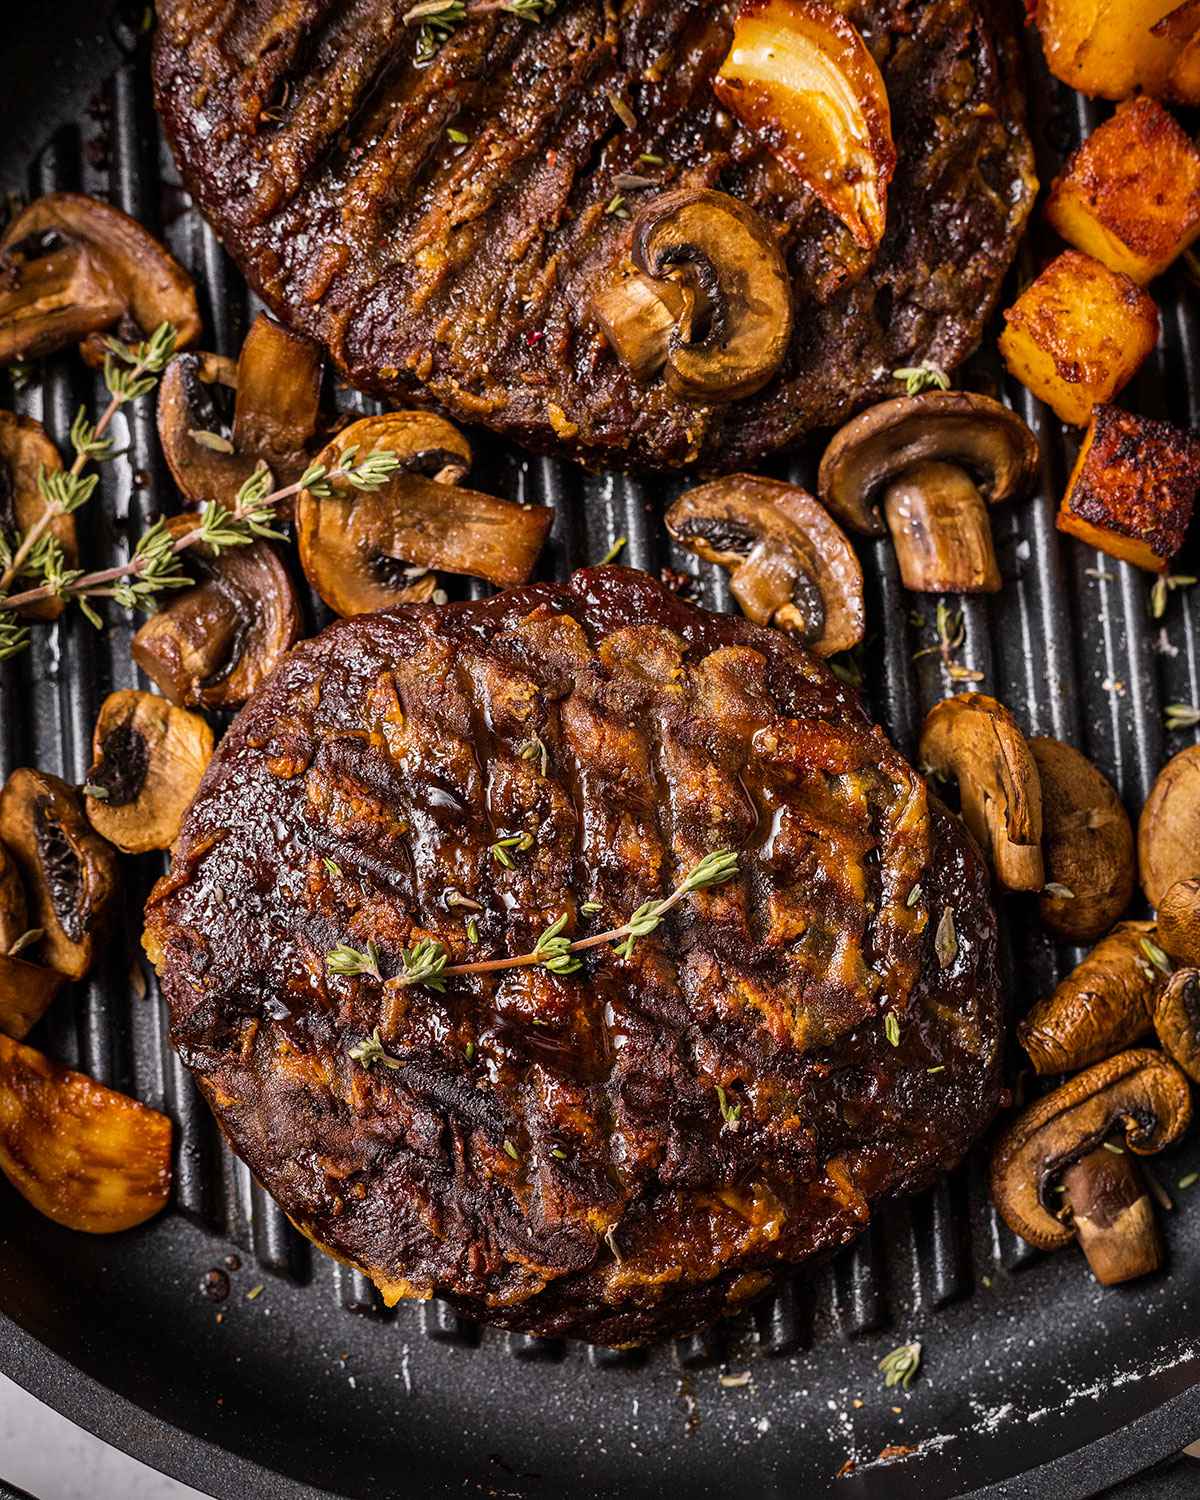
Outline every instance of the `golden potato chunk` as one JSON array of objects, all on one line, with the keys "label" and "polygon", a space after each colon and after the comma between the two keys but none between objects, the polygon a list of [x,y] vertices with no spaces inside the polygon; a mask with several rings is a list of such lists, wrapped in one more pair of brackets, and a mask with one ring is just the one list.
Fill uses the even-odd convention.
[{"label": "golden potato chunk", "polygon": [[1058,528],[1110,554],[1150,571],[1164,572],[1183,542],[1191,518],[1196,491],[1200,483],[1200,436],[1164,421],[1147,418],[1108,405],[1096,407],[1056,519]]},{"label": "golden potato chunk", "polygon": [[15,1187],[37,1210],[66,1227],[103,1234],[133,1227],[158,1213],[166,1204],[171,1184],[171,1122],[165,1115],[82,1074],[64,1068],[33,1049],[0,1034],[0,1167]]},{"label": "golden potato chunk", "polygon": [[1144,97],[1128,101],[1075,152],[1062,175],[1055,179],[1047,206],[1047,219],[1062,237],[1109,268],[1145,285],[1169,266],[1200,234],[1200,151],[1174,119],[1156,100]]},{"label": "golden potato chunk", "polygon": [[1158,24],[1180,7],[1180,0],[1035,0],[1031,8],[1039,30],[1048,67],[1053,74],[1077,90],[1094,97],[1123,99],[1138,89],[1154,95],[1164,95],[1182,43]]},{"label": "golden potato chunk", "polygon": [[1159,319],[1155,302],[1127,276],[1112,271],[1090,256],[1070,249],[1053,261],[1004,314],[1007,325],[998,345],[1009,371],[1039,398],[1047,402],[1064,422],[1082,426],[1089,421],[1094,405],[1108,401],[1128,383],[1158,341]]}]

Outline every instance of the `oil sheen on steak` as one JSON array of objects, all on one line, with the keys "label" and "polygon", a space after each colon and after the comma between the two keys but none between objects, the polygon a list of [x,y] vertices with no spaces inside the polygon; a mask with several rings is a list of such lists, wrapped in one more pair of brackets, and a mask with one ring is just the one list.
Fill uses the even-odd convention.
[{"label": "oil sheen on steak", "polygon": [[[402,402],[425,399],[539,449],[565,451],[598,466],[743,468],[815,427],[836,424],[869,400],[898,393],[890,371],[927,360],[950,370],[976,344],[1034,197],[1032,159],[1014,81],[1009,0],[842,0],[838,5],[862,31],[886,78],[899,161],[889,197],[887,236],[872,266],[858,265],[852,241],[806,186],[718,106],[710,83],[731,42],[731,0],[566,0],[536,25],[496,8],[458,25],[426,66],[413,62],[418,27],[403,25],[403,0],[158,0],[157,101],[186,184],[254,286],[285,322],[323,342],[352,383]],[[587,310],[592,286],[627,253],[633,223],[605,210],[619,190],[633,212],[660,187],[716,186],[751,205],[777,232],[793,273],[797,330],[781,374],[753,398],[712,407],[672,396],[661,379],[639,388],[609,350]],[[652,187],[618,187],[623,173],[652,179]]]},{"label": "oil sheen on steak", "polygon": [[[505,1327],[623,1344],[695,1328],[756,1295],[778,1269],[849,1241],[867,1224],[877,1200],[924,1186],[959,1158],[996,1108],[1001,1030],[993,916],[984,865],[964,831],[824,666],[779,634],[684,605],[648,576],[609,566],[473,604],[405,607],[338,623],[294,651],[242,713],[216,753],[148,910],[147,938],[172,1012],[172,1036],[237,1150],[294,1221],[319,1244],[364,1270],[389,1299],[435,1295]],[[447,980],[444,993],[386,983],[419,936],[437,937],[457,962],[524,953],[561,913],[572,937],[605,931],[675,884],[707,852],[728,846],[740,851],[739,879],[689,896],[623,960],[608,945],[587,952],[581,972],[560,978],[539,967]],[[342,942],[363,950],[376,943],[382,979],[329,975],[325,954]],[[392,1063],[365,1069],[349,1053],[376,1029]],[[505,867],[490,846],[526,832],[534,841]]]}]

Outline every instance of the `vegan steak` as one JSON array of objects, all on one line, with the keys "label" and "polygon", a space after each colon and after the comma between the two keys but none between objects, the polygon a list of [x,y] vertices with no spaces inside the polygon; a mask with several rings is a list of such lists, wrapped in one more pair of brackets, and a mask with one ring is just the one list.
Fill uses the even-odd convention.
[{"label": "vegan steak", "polygon": [[[970,838],[826,667],[781,634],[686,605],[647,575],[609,566],[469,604],[401,607],[340,622],[291,652],[221,741],[148,908],[146,940],[172,1014],[172,1036],[238,1154],[305,1234],[373,1279],[387,1301],[436,1296],[501,1327],[622,1345],[694,1329],[753,1298],[780,1271],[856,1237],[881,1199],[922,1188],[961,1157],[998,1105],[1001,1026],[995,927],[985,866]],[[618,928],[721,850],[732,878],[686,891],[659,922],[620,949],[610,940],[545,963],[414,978],[420,953],[442,952],[447,968],[532,954],[548,931],[569,942]]]},{"label": "vegan steak", "polygon": [[[401,404],[424,401],[539,450],[569,454],[595,466],[744,468],[816,427],[840,425],[856,408],[901,390],[891,372],[927,363],[950,371],[976,346],[1037,188],[1014,68],[1014,7],[1001,0],[742,0],[624,0],[531,0],[523,12],[484,0],[432,10],[383,0],[159,0],[155,61],[156,100],[186,186],[256,290],[286,324],[323,344],[350,383]],[[869,169],[879,172],[870,225],[802,171],[812,152],[788,127],[826,129],[837,108],[815,117],[805,91],[843,64],[844,93],[872,110],[874,167],[859,162],[866,125],[853,118],[831,148],[843,200],[863,196]],[[757,120],[755,87],[719,77],[742,19],[781,29],[811,57],[797,78],[782,63]],[[618,314],[636,348],[618,358],[599,298],[632,254],[658,257],[664,303],[636,277]],[[661,367],[669,340],[695,343],[683,390]],[[683,311],[675,280],[689,264],[714,295]],[[696,215],[659,228],[686,201],[715,192]],[[771,261],[780,267],[774,291],[760,284]],[[749,365],[730,371],[726,343]]]}]

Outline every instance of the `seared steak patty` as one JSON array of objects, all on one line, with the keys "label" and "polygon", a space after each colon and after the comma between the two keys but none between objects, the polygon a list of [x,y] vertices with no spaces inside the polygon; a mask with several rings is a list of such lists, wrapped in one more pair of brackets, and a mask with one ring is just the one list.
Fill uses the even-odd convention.
[{"label": "seared steak patty", "polygon": [[[539,449],[567,451],[594,465],[741,467],[897,388],[890,372],[927,360],[950,370],[975,346],[1033,200],[1035,185],[1010,54],[1014,7],[1005,0],[848,0],[838,5],[861,30],[886,79],[898,162],[889,197],[887,234],[871,265],[806,185],[720,107],[710,83],[729,47],[734,4],[699,0],[566,0],[537,24],[493,8],[459,23],[427,63],[416,60],[418,26],[404,24],[404,0],[160,0],[155,72],[159,107],[186,184],[255,288],[287,323],[321,341],[353,384],[399,401],[428,400]],[[723,407],[674,396],[661,377],[639,387],[609,349],[588,309],[593,287],[627,254],[636,210],[651,194],[678,187],[716,187],[753,207],[778,238],[792,275],[798,312],[782,372],[757,394]]]},{"label": "seared steak patty", "polygon": [[[237,1151],[295,1222],[319,1244],[367,1272],[387,1298],[437,1295],[507,1328],[624,1344],[699,1326],[764,1289],[775,1270],[847,1242],[867,1224],[876,1200],[926,1185],[961,1156],[997,1106],[1001,1019],[987,874],[969,838],[828,670],[781,635],[684,605],[648,576],[610,566],[472,604],[406,607],[340,622],[295,650],[241,714],[219,748],[148,908],[147,937],[172,1014],[172,1036]],[[578,973],[557,975],[540,966],[445,979],[445,990],[392,983],[419,938],[440,940],[454,963],[526,953],[561,915],[570,938],[617,928],[648,898],[667,895],[705,854],[736,849],[738,878],[689,895],[624,958],[608,944],[583,952]],[[380,976],[331,974],[326,955],[341,943],[365,953],[372,942]],[[385,1055],[366,1067],[376,1030]]]}]

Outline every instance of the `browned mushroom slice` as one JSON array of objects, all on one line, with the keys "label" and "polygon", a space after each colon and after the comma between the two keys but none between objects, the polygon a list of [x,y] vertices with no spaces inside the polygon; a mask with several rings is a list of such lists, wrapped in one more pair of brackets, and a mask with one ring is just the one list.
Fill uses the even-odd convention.
[{"label": "browned mushroom slice", "polygon": [[171,1122],[165,1115],[88,1077],[55,1064],[39,1052],[0,1035],[0,1167],[16,1189],[42,1214],[69,1228],[94,1233],[112,1233],[141,1224],[162,1210],[168,1199],[171,1182]]},{"label": "browned mushroom slice", "polygon": [[819,494],[826,506],[844,524],[865,534],[882,535],[881,501],[905,587],[922,592],[996,592],[1001,586],[986,507],[1021,493],[1030,485],[1038,461],[1038,443],[1021,418],[990,398],[972,394],[932,391],[872,406],[841,429],[830,443],[820,465]]},{"label": "browned mushroom slice", "polygon": [[1073,1071],[1123,1050],[1151,1031],[1156,1000],[1166,982],[1170,965],[1161,966],[1153,922],[1123,922],[1097,944],[1090,954],[1060,982],[1051,995],[1037,1002],[1018,1026],[1018,1039],[1039,1075]]},{"label": "browned mushroom slice", "polygon": [[[678,393],[705,402],[730,402],[758,391],[779,370],[790,340],[793,318],[791,281],[774,233],[754,211],[738,200],[717,191],[683,188],[654,197],[642,210],[634,222],[630,263],[619,267],[593,294],[591,308],[618,357],[640,381],[648,379],[666,366],[668,384]],[[670,319],[652,303],[656,295]]]},{"label": "browned mushroom slice", "polygon": [[731,48],[712,84],[720,100],[794,172],[846,226],[865,251],[877,249],[885,230],[887,190],[896,164],[888,96],[880,70],[858,31],[837,7],[822,0],[742,0],[735,19]]},{"label": "browned mushroom slice", "polygon": [[1044,925],[1060,936],[1076,942],[1093,941],[1109,930],[1128,905],[1132,892],[1135,866],[1133,834],[1129,818],[1112,785],[1086,757],[1071,745],[1041,736],[1027,742],[1038,768],[1041,787],[1047,884],[1039,902]]},{"label": "browned mushroom slice", "polygon": [[[38,485],[39,470],[55,473],[62,468],[59,452],[36,420],[0,410],[0,538],[11,550],[19,536],[40,519],[46,504]],[[66,568],[74,567],[78,561],[78,548],[74,516],[57,516],[50,524],[49,532],[61,547]],[[28,618],[46,620],[56,619],[65,607],[65,600],[53,599],[26,606],[18,612]]]},{"label": "browned mushroom slice", "polygon": [[104,933],[117,887],[117,862],[113,849],[91,829],[83,813],[78,794],[58,778],[29,768],[13,771],[0,795],[0,837],[19,864],[31,902],[33,926],[44,930],[41,951],[48,965],[70,978],[79,979],[91,968],[96,943]]},{"label": "browned mushroom slice", "polygon": [[1200,969],[1189,967],[1178,969],[1158,994],[1154,1010],[1154,1027],[1162,1047],[1193,1081],[1200,1082]]},{"label": "browned mushroom slice", "polygon": [[529,508],[422,476],[420,468],[436,466],[436,472],[459,473],[456,458],[470,458],[448,446],[454,430],[440,420],[409,412],[361,419],[341,433],[315,460],[333,471],[347,449],[354,448],[358,461],[375,451],[390,450],[402,456],[402,466],[384,487],[365,493],[335,482],[335,494],[323,499],[306,490],[298,498],[296,514],[300,560],[310,583],[329,607],[345,617],[411,601],[428,579],[420,576],[428,568],[483,578],[502,587],[526,581],[533,569],[553,518],[548,508]]},{"label": "browned mushroom slice", "polygon": [[[1124,1148],[1138,1155],[1150,1155],[1177,1141],[1190,1123],[1191,1103],[1187,1079],[1171,1061],[1156,1051],[1136,1049],[1112,1057],[1073,1077],[1023,1111],[1004,1131],[994,1151],[991,1167],[991,1192],[994,1203],[1010,1229],[1030,1243],[1046,1251],[1064,1247],[1074,1238],[1073,1210],[1088,1218],[1087,1230],[1080,1238],[1097,1278],[1109,1284],[1137,1276],[1158,1265],[1156,1233],[1152,1235],[1153,1218],[1141,1204],[1145,1193],[1136,1182],[1131,1187],[1123,1166],[1114,1167],[1119,1176],[1108,1184],[1098,1175],[1110,1166],[1103,1157],[1119,1155],[1102,1149],[1112,1132],[1124,1130]],[[1060,1196],[1055,1188],[1071,1173],[1069,1190]]]},{"label": "browned mushroom slice", "polygon": [[758,624],[775,626],[795,636],[822,657],[851,648],[862,640],[865,627],[862,572],[849,541],[821,505],[802,488],[775,480],[735,474],[685,491],[667,511],[664,522],[675,540],[703,558],[731,570],[731,590],[746,616]]},{"label": "browned mushroom slice", "polygon": [[[75,250],[90,267],[89,284],[107,287],[110,316],[103,320],[93,317],[87,329],[68,326],[72,320],[64,318],[58,339],[29,352],[46,353],[71,341],[82,332],[105,328],[124,316],[144,338],[164,321],[174,325],[178,348],[194,342],[201,329],[193,281],[164,246],[131,218],[110,205],[80,194],[54,193],[35,200],[13,220],[0,244],[0,255],[13,259],[20,254],[19,276],[28,278],[34,258],[28,254],[28,247],[50,246],[51,252]],[[0,319],[0,348],[4,345],[5,323]]]},{"label": "browned mushroom slice", "polygon": [[64,982],[64,976],[55,970],[9,954],[0,953],[0,1032],[21,1041],[45,1013]]},{"label": "browned mushroom slice", "polygon": [[[265,540],[227,549],[215,557],[197,545],[187,551],[187,568],[197,584],[178,593],[138,629],[131,648],[134,659],[171,702],[180,706],[237,707],[261,684],[300,635],[301,617],[292,581],[273,545]],[[167,522],[171,533],[177,537],[195,528],[197,515],[184,513]]]},{"label": "browned mushroom slice", "polygon": [[111,694],[104,701],[93,734],[93,762],[84,787],[86,812],[95,830],[127,854],[169,848],[178,833],[180,822],[197,789],[213,752],[213,732],[202,718],[149,693],[125,689]]},{"label": "browned mushroom slice", "polygon": [[265,463],[279,487],[295,483],[306,468],[318,425],[321,364],[317,349],[309,340],[293,335],[265,315],[259,315],[247,336],[237,363],[203,352],[184,353],[173,359],[165,370],[158,398],[158,429],[163,452],[177,486],[193,505],[212,499],[232,509],[238,491],[260,463]]},{"label": "browned mushroom slice", "polygon": [[1175,755],[1160,772],[1143,807],[1138,826],[1138,859],[1141,884],[1150,906],[1157,908],[1166,892],[1176,881],[1200,875],[1200,745],[1191,746]]},{"label": "browned mushroom slice", "polygon": [[1177,881],[1167,888],[1160,901],[1157,913],[1157,940],[1161,948],[1171,957],[1189,966],[1200,966],[1200,879],[1191,878]]},{"label": "browned mushroom slice", "polygon": [[125,303],[104,267],[80,244],[67,242],[54,233],[33,235],[0,251],[0,364],[41,357],[90,334],[112,326],[123,313]]},{"label": "browned mushroom slice", "polygon": [[921,736],[919,753],[922,767],[958,783],[963,818],[974,837],[988,854],[997,879],[1006,889],[1038,891],[1045,883],[1041,848],[1042,826],[1041,791],[1037,768],[1024,738],[1009,711],[995,699],[985,694],[969,693],[943,700],[927,714]]},{"label": "browned mushroom slice", "polygon": [[0,842],[0,955],[27,949],[33,945],[24,888],[16,861],[4,845]]}]

